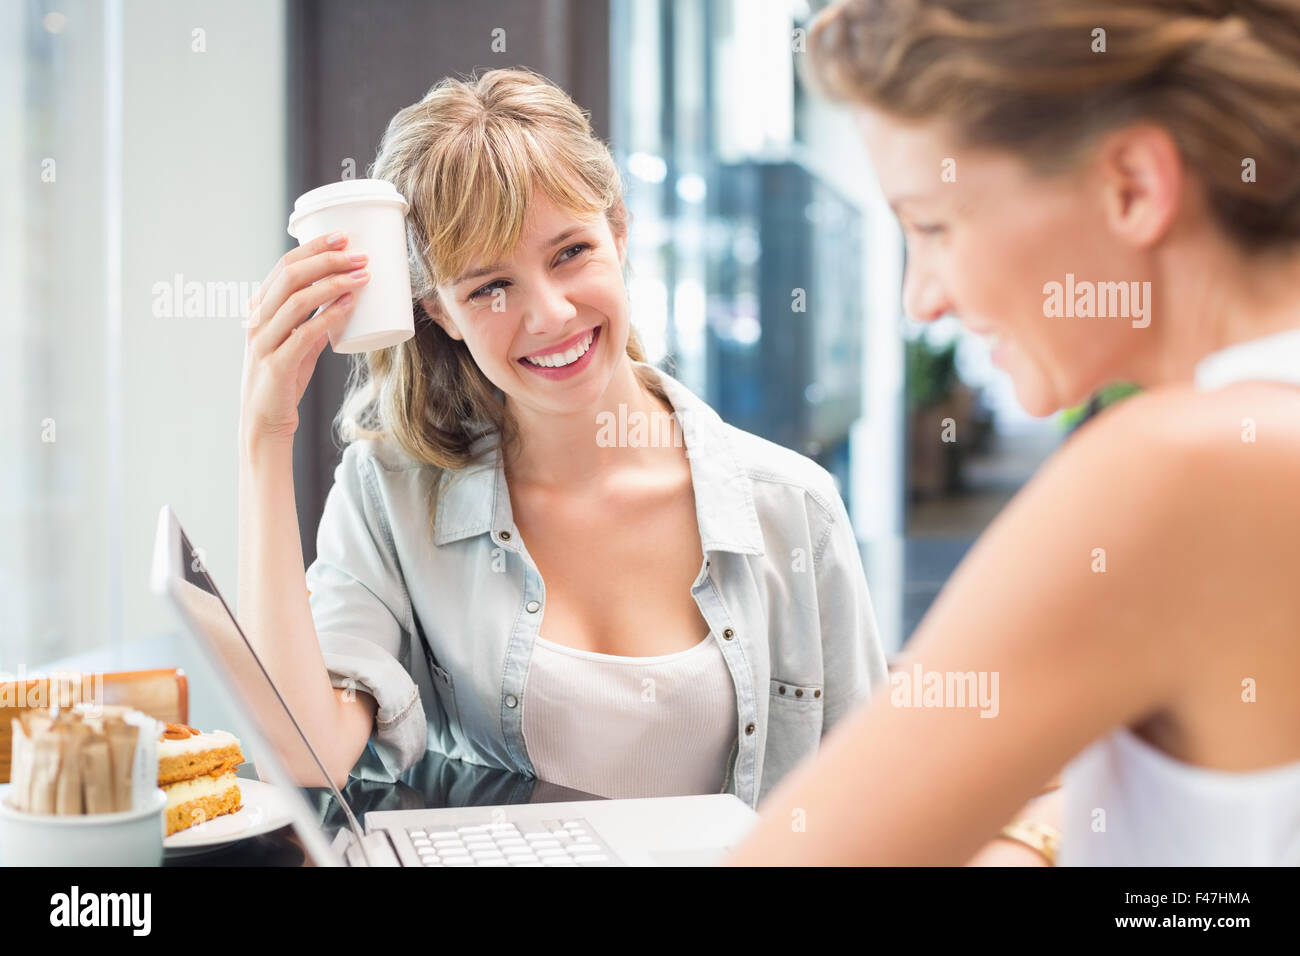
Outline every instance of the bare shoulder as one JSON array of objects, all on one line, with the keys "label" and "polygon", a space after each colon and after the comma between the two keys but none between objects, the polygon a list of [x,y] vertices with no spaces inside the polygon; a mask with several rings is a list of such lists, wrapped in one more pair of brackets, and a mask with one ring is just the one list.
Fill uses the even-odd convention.
[{"label": "bare shoulder", "polygon": [[1033,532],[1042,550],[1086,551],[1091,571],[1106,582],[1090,589],[1126,609],[1132,624],[1181,644],[1223,626],[1233,631],[1244,623],[1243,614],[1283,612],[1278,599],[1300,558],[1300,389],[1266,383],[1245,383],[1209,393],[1181,387],[1161,388],[1131,398],[1081,428],[1033,479],[989,531],[1009,548]]},{"label": "bare shoulder", "polygon": [[[1062,449],[1054,479],[1068,484],[1072,478],[1097,482],[1117,495],[1130,488],[1134,494],[1163,493],[1176,505],[1190,497],[1201,503],[1218,502],[1235,510],[1260,511],[1289,499],[1300,475],[1300,387],[1253,381],[1206,393],[1187,386],[1160,388],[1129,399],[1086,426]],[[1246,490],[1257,496],[1250,501],[1239,500]]]},{"label": "bare shoulder", "polygon": [[1240,444],[1261,444],[1269,450],[1300,452],[1300,387],[1276,382],[1241,382],[1217,390],[1203,391],[1188,385],[1168,386],[1142,393],[1124,402],[1097,420],[1097,424],[1120,433],[1161,436],[1194,447],[1212,445],[1223,449],[1225,441]]},{"label": "bare shoulder", "polygon": [[[1080,746],[1109,728],[1169,712],[1200,677],[1206,650],[1225,647],[1224,635],[1251,634],[1254,649],[1278,648],[1300,622],[1300,599],[1292,580],[1300,560],[1300,508],[1296,499],[1299,428],[1285,417],[1290,396],[1262,385],[1259,393],[1208,396],[1162,389],[1131,398],[1080,429],[1042,468],[1001,513],[963,560],[909,643],[917,655],[942,663],[941,670],[987,669],[1022,687],[1021,713],[1037,721],[1052,720]],[[1241,418],[1256,417],[1256,442],[1242,441]],[[1076,750],[1054,756],[1063,762]]]}]

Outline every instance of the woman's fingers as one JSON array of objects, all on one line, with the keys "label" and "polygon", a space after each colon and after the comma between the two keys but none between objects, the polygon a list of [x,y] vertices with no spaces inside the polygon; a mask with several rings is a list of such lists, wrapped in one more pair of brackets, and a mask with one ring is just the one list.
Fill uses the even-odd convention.
[{"label": "woman's fingers", "polygon": [[[333,273],[345,273],[366,264],[368,258],[365,253],[346,251],[347,236],[331,244],[328,236],[323,236],[287,252],[280,259],[249,302],[248,340],[253,342],[269,327],[286,301],[297,291]],[[287,333],[286,329],[277,337],[281,342]]]},{"label": "woman's fingers", "polygon": [[[271,289],[263,305],[263,312],[267,313],[272,303],[280,302],[262,329],[252,340],[253,352],[260,356],[269,355],[288,339],[293,330],[321,307],[344,294],[357,291],[370,279],[365,267],[346,262],[341,264],[343,268],[352,268],[349,272],[334,271],[340,263],[328,261],[334,254],[330,253],[289,265]],[[289,291],[281,302],[278,287],[281,281]]]},{"label": "woman's fingers", "polygon": [[350,312],[355,301],[355,293],[344,293],[309,320],[293,328],[290,332],[285,343],[276,351],[274,359],[286,371],[298,369],[310,355],[314,368],[314,360],[323,350],[329,339],[328,332],[337,324],[341,324]]},{"label": "woman's fingers", "polygon": [[249,304],[250,321],[246,338],[241,421],[255,423],[249,426],[291,436],[298,425],[297,406],[331,333],[339,333],[355,307],[356,293],[369,281],[365,255],[344,252],[345,237],[331,244],[328,237],[320,237],[287,253],[280,259]]},{"label": "woman's fingers", "polygon": [[294,248],[283,254],[248,302],[247,307],[249,318],[248,328],[250,341],[255,330],[265,324],[264,319],[274,313],[275,309],[266,309],[266,298],[271,287],[279,278],[286,266],[292,263],[327,250],[346,242],[346,236],[334,242],[330,242],[330,236],[326,235],[317,238],[308,243]]}]

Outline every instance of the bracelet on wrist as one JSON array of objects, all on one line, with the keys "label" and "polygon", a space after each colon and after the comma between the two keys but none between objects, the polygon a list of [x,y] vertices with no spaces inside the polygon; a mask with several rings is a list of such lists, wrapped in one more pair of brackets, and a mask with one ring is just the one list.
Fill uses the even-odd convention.
[{"label": "bracelet on wrist", "polygon": [[1028,821],[1018,821],[1004,826],[997,836],[1026,846],[1043,856],[1049,866],[1055,866],[1060,842],[1060,833],[1053,827],[1044,823]]}]

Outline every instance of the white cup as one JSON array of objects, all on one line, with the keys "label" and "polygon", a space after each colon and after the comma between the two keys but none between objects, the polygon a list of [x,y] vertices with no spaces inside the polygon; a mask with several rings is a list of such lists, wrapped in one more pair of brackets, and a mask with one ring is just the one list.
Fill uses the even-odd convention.
[{"label": "white cup", "polygon": [[356,301],[342,336],[329,335],[335,353],[352,353],[376,350],[396,345],[414,336],[414,323],[406,238],[405,214],[409,205],[392,184],[384,180],[360,179],[331,183],[306,192],[296,200],[287,229],[301,245],[338,230],[349,234],[345,252],[366,252],[369,281],[354,293]]},{"label": "white cup", "polygon": [[9,805],[9,786],[0,788],[0,866],[159,866],[163,859],[164,812],[168,795],[160,788],[155,788],[143,809],[111,813],[67,815],[36,814],[17,810]]}]

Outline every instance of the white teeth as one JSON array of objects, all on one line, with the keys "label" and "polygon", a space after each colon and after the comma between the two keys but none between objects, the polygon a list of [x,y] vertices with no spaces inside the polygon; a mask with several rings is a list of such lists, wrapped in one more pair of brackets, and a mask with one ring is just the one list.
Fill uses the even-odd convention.
[{"label": "white teeth", "polygon": [[564,353],[556,353],[538,358],[525,357],[525,361],[536,366],[545,367],[564,367],[576,361],[586,353],[590,346],[594,337],[594,330],[588,333],[583,342]]}]

